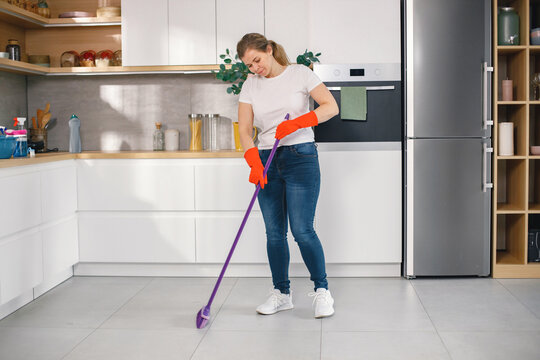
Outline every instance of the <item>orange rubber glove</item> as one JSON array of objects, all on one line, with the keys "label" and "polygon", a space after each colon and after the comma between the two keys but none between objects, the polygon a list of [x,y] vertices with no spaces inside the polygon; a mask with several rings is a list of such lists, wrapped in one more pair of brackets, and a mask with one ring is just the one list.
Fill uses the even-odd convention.
[{"label": "orange rubber glove", "polygon": [[264,189],[264,186],[267,182],[267,176],[263,177],[264,167],[260,158],[259,153],[257,147],[252,147],[245,152],[244,157],[249,166],[250,166],[251,170],[249,178],[249,182],[250,182],[256,185],[260,183],[262,189]]},{"label": "orange rubber glove", "polygon": [[286,136],[292,133],[301,128],[305,128],[314,126],[318,125],[318,119],[314,111],[305,114],[301,116],[291,120],[286,120],[280,123],[276,129],[275,138],[280,140]]}]

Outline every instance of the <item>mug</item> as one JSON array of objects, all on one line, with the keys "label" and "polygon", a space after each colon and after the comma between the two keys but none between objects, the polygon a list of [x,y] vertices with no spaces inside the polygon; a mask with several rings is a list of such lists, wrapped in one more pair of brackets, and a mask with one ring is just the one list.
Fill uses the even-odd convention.
[{"label": "mug", "polygon": [[[235,149],[237,151],[243,151],[243,149],[241,145],[239,131],[239,125],[237,121],[235,122],[233,122],[234,133]],[[253,125],[254,133],[252,140],[256,140],[255,139],[257,135],[257,128],[254,126]]]}]

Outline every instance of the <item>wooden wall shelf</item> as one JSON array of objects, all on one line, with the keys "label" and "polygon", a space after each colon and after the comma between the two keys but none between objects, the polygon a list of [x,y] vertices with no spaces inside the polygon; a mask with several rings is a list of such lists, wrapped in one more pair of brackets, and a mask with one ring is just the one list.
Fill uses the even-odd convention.
[{"label": "wooden wall shelf", "polygon": [[96,26],[121,26],[121,17],[103,18],[91,17],[93,18],[46,18],[32,12],[25,10],[1,0],[0,1],[0,21],[6,22],[26,29],[31,29],[51,27],[59,27]]},{"label": "wooden wall shelf", "polygon": [[58,67],[49,68],[23,62],[0,58],[0,70],[27,75],[45,75],[49,76],[70,75],[118,75],[141,74],[187,74],[208,73],[219,70],[219,65],[196,65],[174,66],[144,66],[130,67],[114,66],[102,68],[92,67],[78,67],[70,68],[64,67],[56,68]]}]

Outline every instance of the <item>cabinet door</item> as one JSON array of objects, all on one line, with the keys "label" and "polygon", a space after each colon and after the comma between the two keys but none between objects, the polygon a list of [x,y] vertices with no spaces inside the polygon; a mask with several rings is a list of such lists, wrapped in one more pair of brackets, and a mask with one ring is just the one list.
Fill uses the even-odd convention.
[{"label": "cabinet door", "polygon": [[310,0],[309,29],[310,38],[309,49],[321,53],[320,61],[324,63],[401,63],[400,39],[401,35],[400,0]]},{"label": "cabinet door", "polygon": [[7,239],[0,244],[0,304],[3,304],[11,300],[38,285],[43,281],[42,241],[40,232],[35,232],[18,237]]},{"label": "cabinet door", "polygon": [[79,261],[78,233],[77,222],[77,216],[72,216],[74,217],[62,222],[42,228],[43,250],[43,263],[44,281],[46,282],[57,274],[65,270]]},{"label": "cabinet door", "polygon": [[167,19],[168,13],[168,0],[156,0],[152,1],[142,0],[121,0],[122,14],[122,44],[123,66],[139,66],[168,65],[169,55],[168,43],[169,35],[169,28]]},{"label": "cabinet door", "polygon": [[275,41],[283,46],[291,62],[296,63],[296,57],[304,52],[309,46],[309,31],[310,13],[309,8],[310,0],[297,0],[293,1],[285,0],[265,0],[265,36],[270,40]]},{"label": "cabinet door", "polygon": [[[216,0],[217,14],[217,54],[225,54],[226,49],[229,48],[233,54],[236,54],[236,46],[239,40],[247,33],[259,33],[264,34],[264,0]],[[218,59],[219,63],[224,62],[220,59]]]},{"label": "cabinet door", "polygon": [[0,230],[0,237],[20,231],[40,224],[42,219],[41,208],[40,174],[37,172],[33,173],[23,174],[3,177],[0,178],[0,189],[2,189],[1,199],[0,214],[1,223]]},{"label": "cabinet door", "polygon": [[189,263],[195,261],[195,222],[192,215],[184,215],[176,213],[79,213],[80,241],[80,262],[108,262],[131,263]]},{"label": "cabinet door", "polygon": [[[255,186],[248,182],[249,174],[250,170],[243,159],[219,159],[219,161],[213,160],[199,160],[195,168],[195,198],[196,210],[233,211],[246,211],[255,190]],[[255,202],[253,210],[259,210],[258,200]]]},{"label": "cabinet door", "polygon": [[77,209],[77,190],[76,169],[74,163],[70,162],[70,166],[43,171],[41,175],[42,201],[42,206],[43,222],[46,222],[70,215],[75,213]]},{"label": "cabinet door", "polygon": [[316,229],[324,248],[327,262],[332,263],[401,263],[402,228],[401,151],[379,151],[319,151],[321,174],[321,187],[316,216]]},{"label": "cabinet door", "polygon": [[[216,64],[216,9],[215,0],[200,0],[196,1],[188,0],[169,0],[168,19],[169,36],[168,40],[169,54],[169,65]],[[236,19],[229,21],[229,25],[236,23]]]},{"label": "cabinet door", "polygon": [[138,159],[136,160],[78,160],[78,198],[79,210],[194,210],[194,183],[193,166],[187,160],[159,159]]}]

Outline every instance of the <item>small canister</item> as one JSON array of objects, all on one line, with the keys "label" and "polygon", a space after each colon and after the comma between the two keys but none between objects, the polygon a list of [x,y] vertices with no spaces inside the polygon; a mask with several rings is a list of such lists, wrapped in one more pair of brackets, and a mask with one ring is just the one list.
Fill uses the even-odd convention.
[{"label": "small canister", "polygon": [[21,53],[20,46],[18,40],[13,39],[9,39],[8,41],[8,45],[6,47],[6,51],[8,54],[8,58],[12,60],[20,61],[21,59]]},{"label": "small canister", "polygon": [[189,151],[203,151],[202,140],[202,122],[203,122],[201,114],[189,114],[188,119],[189,117],[190,140]]},{"label": "small canister", "polygon": [[47,151],[47,129],[41,128],[31,128],[30,131],[30,142],[35,144],[37,143],[41,144],[42,141],[43,145],[44,146],[39,146],[35,149],[38,153]]},{"label": "small canister", "polygon": [[179,148],[179,131],[175,129],[169,129],[165,131],[165,150],[170,151],[177,151]]},{"label": "small canister", "polygon": [[209,133],[208,139],[209,139],[208,149],[212,151],[220,150],[218,133],[219,133],[220,118],[220,114],[207,114],[208,118],[208,123],[209,123],[208,127]]}]

